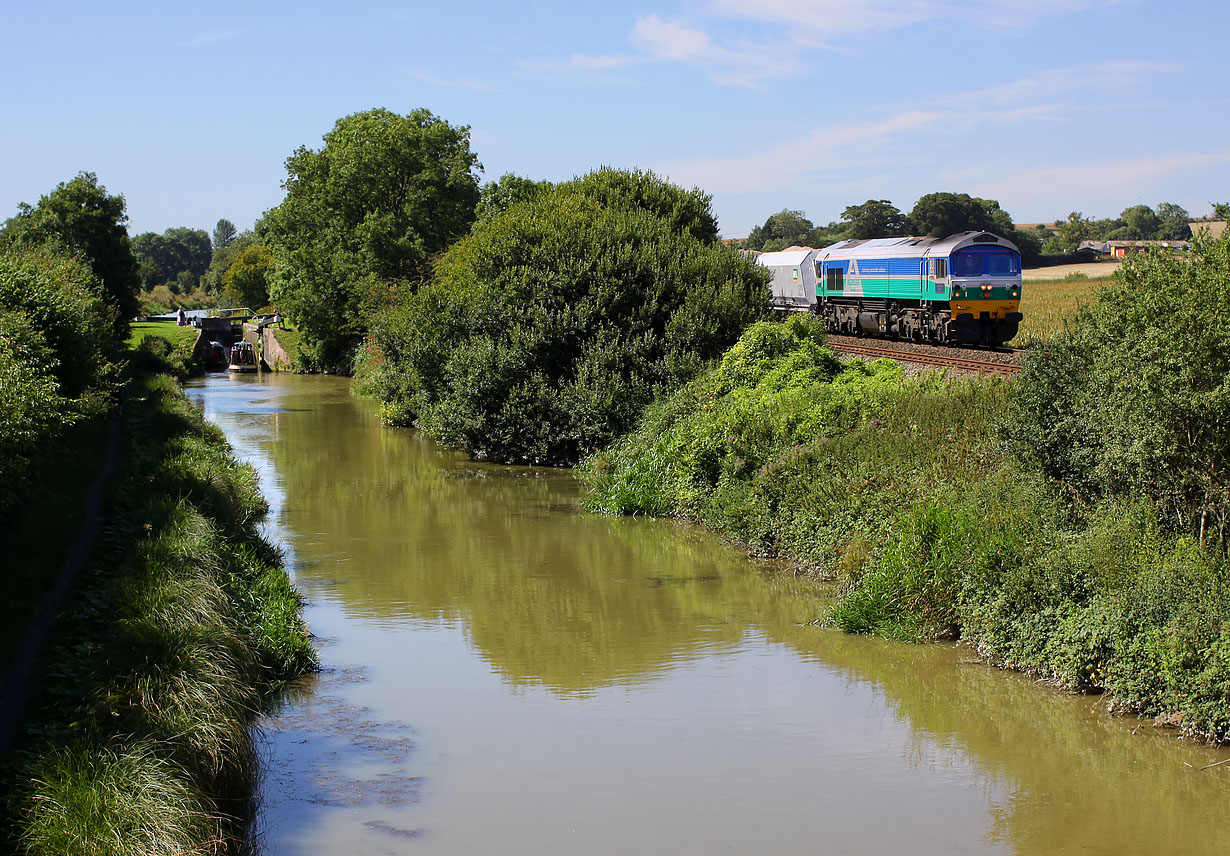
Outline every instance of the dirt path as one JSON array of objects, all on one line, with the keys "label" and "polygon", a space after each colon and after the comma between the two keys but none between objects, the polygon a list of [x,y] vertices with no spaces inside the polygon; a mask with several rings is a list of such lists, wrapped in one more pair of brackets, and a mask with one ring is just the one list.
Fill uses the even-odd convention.
[{"label": "dirt path", "polygon": [[103,495],[118,467],[123,451],[124,429],[118,410],[111,420],[104,465],[86,493],[82,525],[53,583],[45,594],[26,635],[0,679],[0,700],[0,760],[4,759],[16,745],[29,701],[33,673],[43,649],[53,632],[56,619],[70,590],[92,552],[101,529]]}]

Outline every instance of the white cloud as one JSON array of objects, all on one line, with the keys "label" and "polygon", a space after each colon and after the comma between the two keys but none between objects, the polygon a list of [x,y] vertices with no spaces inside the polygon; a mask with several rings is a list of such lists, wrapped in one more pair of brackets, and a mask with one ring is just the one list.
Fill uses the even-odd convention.
[{"label": "white cloud", "polygon": [[767,79],[791,76],[801,70],[794,47],[778,43],[741,41],[727,45],[719,45],[703,30],[682,21],[661,19],[657,14],[638,18],[629,37],[631,42],[653,60],[682,62],[700,67],[715,82],[724,85],[755,86]]}]

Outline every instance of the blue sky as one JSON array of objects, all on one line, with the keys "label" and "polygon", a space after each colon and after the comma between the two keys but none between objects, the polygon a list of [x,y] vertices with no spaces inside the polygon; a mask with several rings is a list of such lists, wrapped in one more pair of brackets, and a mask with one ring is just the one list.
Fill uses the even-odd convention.
[{"label": "blue sky", "polygon": [[724,235],[737,238],[781,208],[801,209],[818,224],[837,219],[845,206],[885,197],[907,212],[920,195],[942,189],[998,199],[1019,223],[1050,220],[1079,209],[1089,216],[1113,216],[1129,205],[1177,202],[1197,216],[1209,213],[1209,202],[1230,200],[1230,95],[1226,83],[1230,4],[1215,2],[1146,3],[1141,0],[644,0],[638,3],[353,2],[47,3],[7,3],[0,47],[10,73],[1,94],[0,217],[83,170],[95,172],[111,192],[126,195],[132,233],[184,225],[209,229],[222,216],[244,228],[281,199],[285,158],[299,145],[316,148],[338,117],[377,106],[404,113],[423,106],[452,123],[468,125],[486,180],[510,171],[538,179],[565,179],[603,164],[647,168],[710,192]]}]

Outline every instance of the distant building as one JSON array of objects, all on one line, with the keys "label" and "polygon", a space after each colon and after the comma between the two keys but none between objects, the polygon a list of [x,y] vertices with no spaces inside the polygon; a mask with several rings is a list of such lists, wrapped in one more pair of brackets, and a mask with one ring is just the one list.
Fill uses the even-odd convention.
[{"label": "distant building", "polygon": [[1082,241],[1077,248],[1077,252],[1085,252],[1100,256],[1105,256],[1116,259],[1122,259],[1133,253],[1150,248],[1157,248],[1169,251],[1180,251],[1188,249],[1190,245],[1188,241],[1136,240],[1115,240],[1111,241]]}]

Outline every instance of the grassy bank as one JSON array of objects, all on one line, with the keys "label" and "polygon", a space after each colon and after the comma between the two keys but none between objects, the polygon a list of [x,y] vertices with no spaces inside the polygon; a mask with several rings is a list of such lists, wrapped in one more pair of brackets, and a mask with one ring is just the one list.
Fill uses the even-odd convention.
[{"label": "grassy bank", "polygon": [[813,322],[799,317],[783,324],[755,324],[711,372],[648,410],[637,430],[583,464],[591,508],[611,513],[673,515],[694,519],[764,554],[793,558],[840,582],[842,594],[828,619],[846,630],[913,640],[962,637],[992,663],[1036,674],[1066,688],[1103,694],[1109,708],[1155,716],[1205,740],[1230,740],[1230,566],[1221,550],[1165,527],[1157,505],[1146,496],[1092,495],[1074,504],[1066,484],[1023,465],[1006,440],[1006,422],[1017,408],[1014,382],[904,378],[894,365],[840,364],[823,345],[823,334]]},{"label": "grassy bank", "polygon": [[252,468],[236,463],[219,431],[205,422],[172,378],[163,375],[128,382],[123,413],[128,443],[125,462],[104,526],[102,541],[60,618],[58,637],[46,655],[23,746],[9,759],[4,782],[4,840],[11,851],[29,854],[75,853],[138,854],[238,852],[256,766],[250,730],[252,718],[279,683],[314,666],[315,658],[300,619],[300,603],[274,549],[256,529],[265,509]]}]

